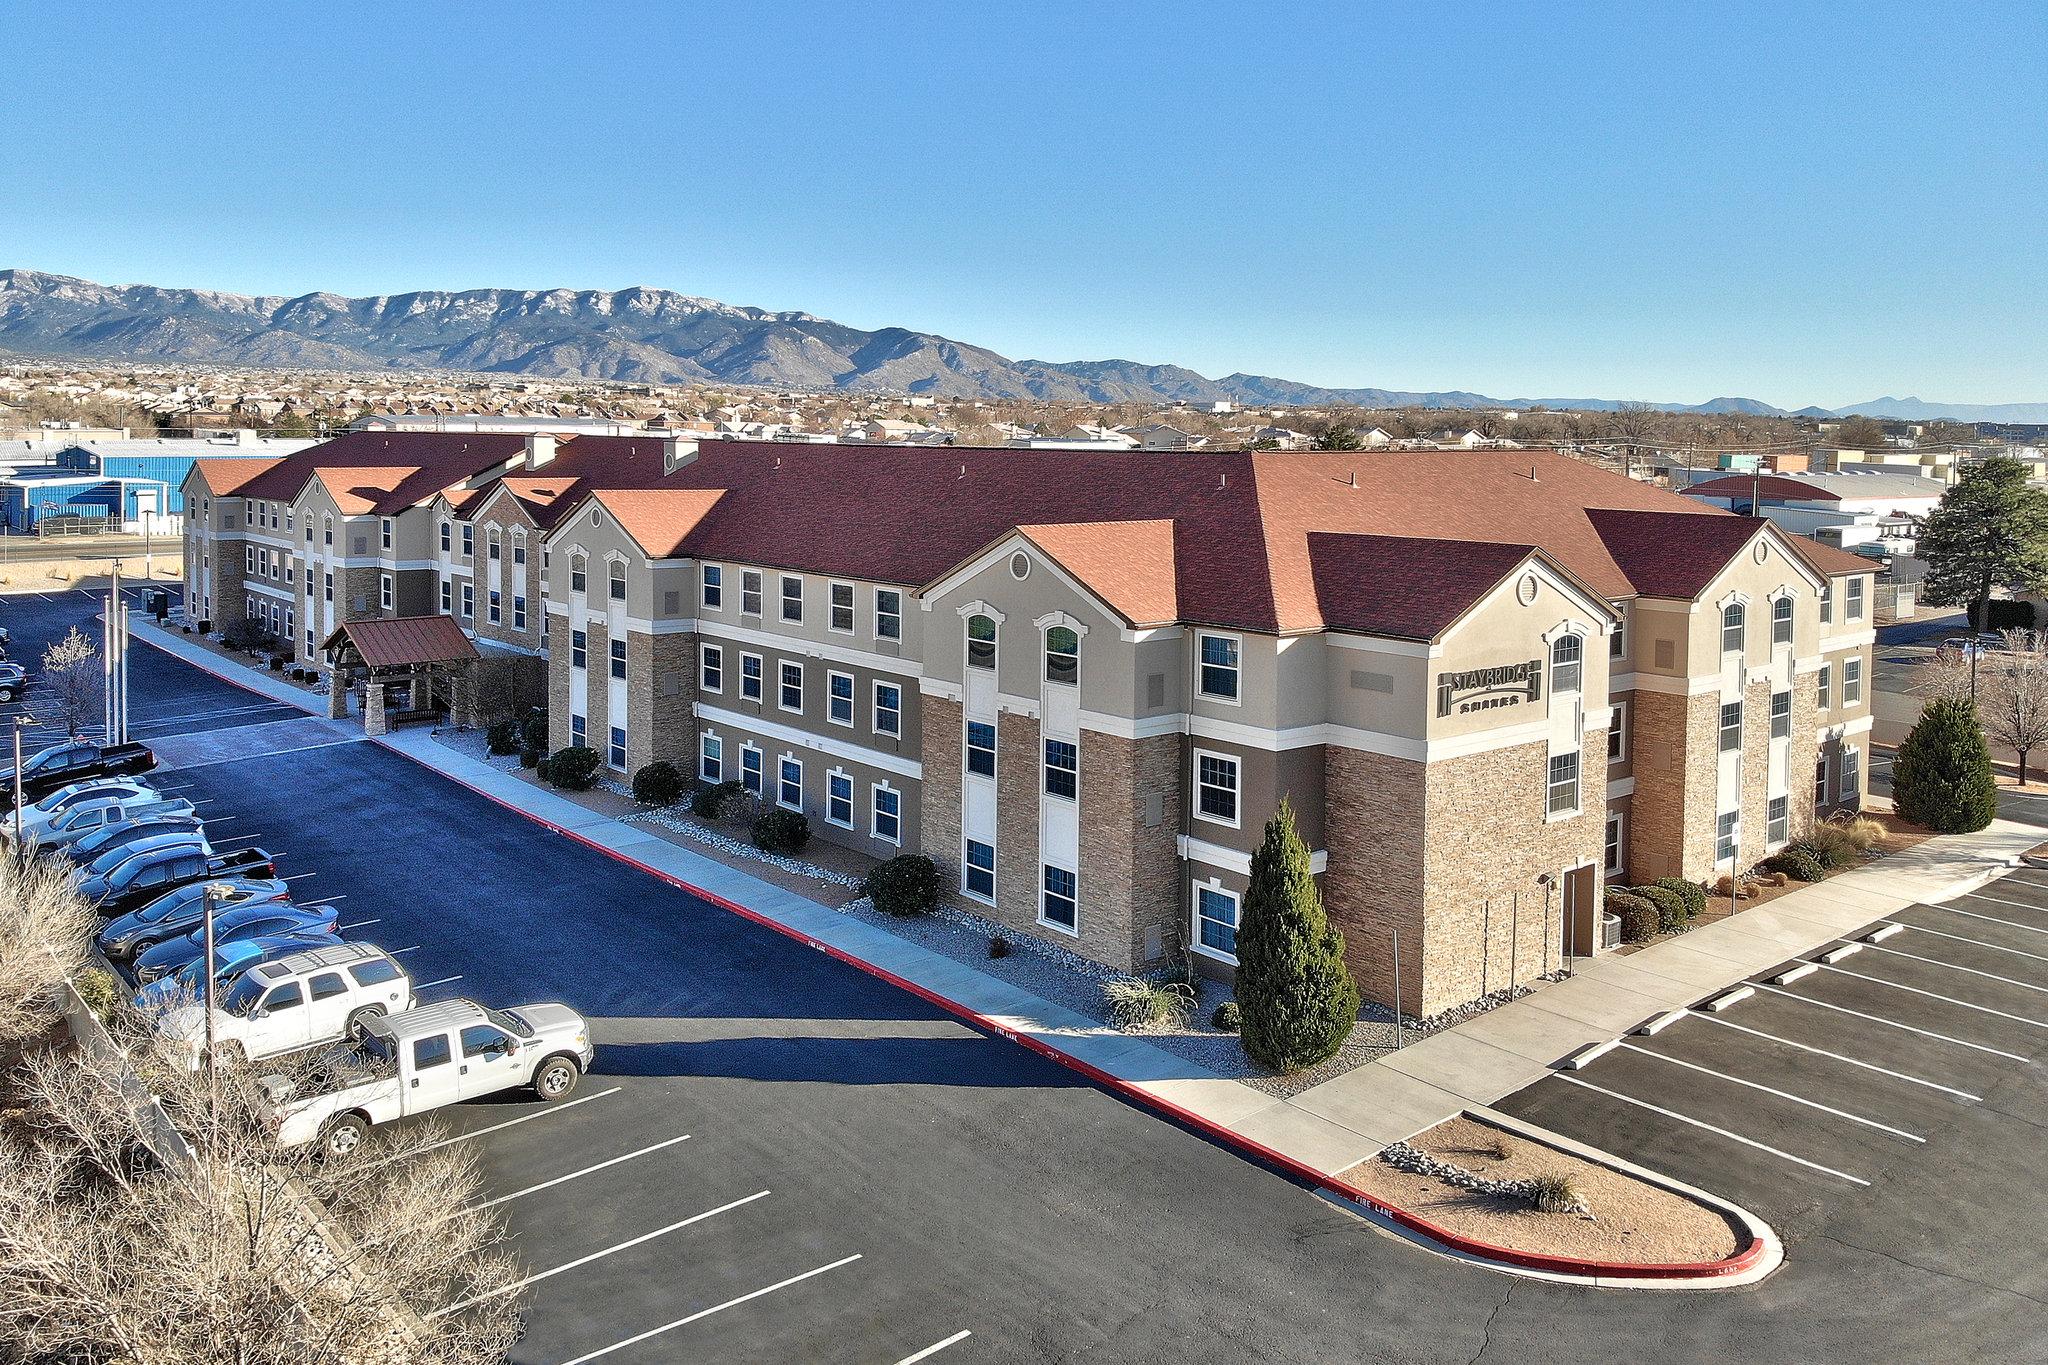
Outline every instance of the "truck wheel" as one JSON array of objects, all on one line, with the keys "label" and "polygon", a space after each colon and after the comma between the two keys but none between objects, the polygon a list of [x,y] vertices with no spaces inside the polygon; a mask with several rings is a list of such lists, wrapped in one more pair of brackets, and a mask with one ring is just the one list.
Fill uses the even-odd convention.
[{"label": "truck wheel", "polygon": [[335,1117],[324,1129],[321,1140],[321,1155],[328,1159],[344,1159],[354,1154],[366,1139],[369,1125],[359,1114],[349,1113]]},{"label": "truck wheel", "polygon": [[380,1006],[366,1006],[351,1012],[345,1023],[344,1036],[351,1041],[359,1040],[362,1035],[364,1021],[370,1018],[384,1016],[385,1010]]},{"label": "truck wheel", "polygon": [[0,702],[12,702],[16,697],[16,690],[11,686],[0,686]]},{"label": "truck wheel", "polygon": [[566,1057],[556,1056],[545,1061],[534,1076],[532,1087],[539,1098],[548,1102],[566,1097],[575,1089],[580,1074],[576,1063]]}]

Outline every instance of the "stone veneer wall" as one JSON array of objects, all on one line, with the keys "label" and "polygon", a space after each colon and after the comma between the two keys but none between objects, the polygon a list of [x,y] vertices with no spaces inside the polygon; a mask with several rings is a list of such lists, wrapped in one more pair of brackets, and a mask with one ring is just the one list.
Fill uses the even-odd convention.
[{"label": "stone veneer wall", "polygon": [[570,736],[569,722],[570,706],[570,653],[565,630],[561,648],[551,650],[547,657],[548,691],[549,752],[556,751],[568,745]]},{"label": "stone veneer wall", "polygon": [[1159,964],[1170,949],[1185,948],[1192,916],[1185,903],[1176,835],[1181,826],[1180,739],[1176,734],[1133,740],[1086,730],[1080,739],[1080,952],[1125,971],[1143,971]]},{"label": "stone veneer wall", "polygon": [[1038,804],[1041,776],[1040,730],[1036,718],[999,711],[997,722],[997,850],[996,907],[992,917],[1015,929],[1069,947],[1076,946],[1074,937],[1037,923],[1041,884],[1038,831]]},{"label": "stone veneer wall", "polygon": [[628,763],[630,772],[656,760],[669,760],[693,775],[697,766],[694,711],[697,679],[697,637],[693,634],[672,633],[655,636],[629,630],[627,637]]},{"label": "stone veneer wall", "polygon": [[[378,617],[382,616],[380,570],[373,566],[340,568],[335,571],[336,610],[335,619],[338,624],[344,621]],[[362,603],[361,607],[356,606],[359,598]]]},{"label": "stone veneer wall", "polygon": [[1813,673],[1795,674],[1792,686],[1791,726],[1787,772],[1787,790],[1791,839],[1796,840],[1811,831],[1816,819],[1813,774],[1818,752],[1817,733],[1820,721]]},{"label": "stone veneer wall", "polygon": [[922,785],[918,829],[906,829],[904,852],[920,851],[932,859],[939,872],[942,893],[953,904],[972,905],[978,914],[986,911],[979,903],[965,902],[958,894],[960,877],[963,708],[960,702],[929,693],[920,696]]},{"label": "stone veneer wall", "polygon": [[1629,873],[1638,884],[1666,876],[1703,876],[1713,857],[1719,698],[1711,693],[1690,697],[1640,690],[1632,692],[1635,784],[1629,838]]},{"label": "stone veneer wall", "polygon": [[1404,954],[1402,992],[1408,1000],[1418,999],[1419,977],[1411,985],[1406,957],[1420,949],[1423,936],[1424,819],[1426,803],[1425,764],[1348,748],[1330,747],[1325,750],[1325,847],[1329,862],[1320,882],[1330,920],[1345,934],[1346,962],[1366,998],[1383,1003],[1393,1000],[1392,931],[1400,930]]}]

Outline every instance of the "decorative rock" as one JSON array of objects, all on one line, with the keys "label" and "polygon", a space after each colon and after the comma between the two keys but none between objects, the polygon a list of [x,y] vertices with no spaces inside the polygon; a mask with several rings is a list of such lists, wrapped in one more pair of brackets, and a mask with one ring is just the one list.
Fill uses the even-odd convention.
[{"label": "decorative rock", "polygon": [[[1395,1142],[1381,1151],[1380,1158],[1397,1170],[1436,1178],[1468,1192],[1520,1199],[1533,1205],[1538,1189],[1534,1180],[1505,1180],[1485,1176],[1427,1154],[1403,1142]],[[1590,1210],[1582,1203],[1569,1207],[1565,1212],[1589,1214]]]}]

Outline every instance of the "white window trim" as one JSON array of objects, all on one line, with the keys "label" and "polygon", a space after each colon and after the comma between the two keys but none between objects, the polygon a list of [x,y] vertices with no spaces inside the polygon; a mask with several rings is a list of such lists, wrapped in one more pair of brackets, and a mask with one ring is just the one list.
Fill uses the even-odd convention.
[{"label": "white window trim", "polygon": [[[1080,937],[1080,891],[1078,870],[1041,862],[1037,906],[1037,923],[1041,926],[1075,939]],[[1069,926],[1047,917],[1045,913],[1045,905],[1048,892],[1045,887],[1045,873],[1048,868],[1070,873],[1074,877],[1075,893],[1073,898],[1074,914],[1074,924]]]},{"label": "white window trim", "polygon": [[1862,757],[1860,747],[1843,743],[1840,748],[1834,765],[1836,804],[1843,805],[1861,799],[1857,785],[1845,781],[1846,771],[1850,765],[1844,761],[1852,756],[1855,760],[1854,767],[1859,785],[1862,777]]},{"label": "white window trim", "polygon": [[989,749],[995,767],[1000,771],[1000,727],[996,720],[979,720],[974,717],[963,717],[961,734],[962,742],[962,781],[983,781],[993,784],[997,778],[997,773],[982,774],[974,771],[971,766],[971,756],[975,749],[970,740],[970,727],[977,724],[986,725],[992,732],[992,743]]},{"label": "white window trim", "polygon": [[[827,670],[826,709],[826,723],[850,729],[855,728],[857,724],[858,705],[857,680],[852,673],[836,670]],[[847,719],[840,720],[833,716],[834,697],[833,682],[838,679],[843,679],[848,683],[847,702]]]},{"label": "white window trim", "polygon": [[1235,966],[1239,962],[1236,955],[1208,947],[1201,940],[1201,893],[1206,890],[1228,897],[1236,904],[1238,913],[1238,926],[1241,930],[1242,912],[1242,895],[1225,887],[1219,878],[1212,877],[1206,881],[1193,883],[1190,890],[1190,941],[1193,951],[1209,958]]},{"label": "white window trim", "polygon": [[[741,663],[738,675],[739,679],[738,697],[742,700],[752,700],[765,703],[766,676],[764,656],[758,653],[741,652],[739,656]],[[745,664],[749,659],[761,665],[759,676],[762,690],[759,696],[748,698],[746,691],[746,675]]]},{"label": "white window trim", "polygon": [[[724,578],[724,568],[723,564],[705,563],[700,574],[700,606],[706,610],[723,610],[723,604],[725,587]],[[709,581],[707,576],[710,570],[718,570],[719,581],[716,586],[719,594],[719,602],[715,604],[709,601],[709,595],[713,586]]]},{"label": "white window trim", "polygon": [[[724,781],[724,746],[722,737],[715,731],[707,729],[701,733],[698,760],[698,780]],[[707,752],[707,746],[717,746],[718,777],[714,779],[706,778],[704,771],[706,757],[710,756]]]},{"label": "white window trim", "polygon": [[[802,661],[778,659],[776,708],[781,711],[799,715],[803,713],[803,698],[805,690],[804,669]],[[798,705],[794,707],[788,706],[784,700],[784,670],[794,667],[798,674],[797,689]]]},{"label": "white window trim", "polygon": [[987,905],[995,905],[996,880],[999,869],[999,852],[994,845],[989,845],[992,851],[998,851],[997,864],[989,869],[991,889],[987,896],[969,888],[968,879],[972,866],[968,856],[967,847],[970,842],[978,842],[963,832],[960,847],[960,894],[969,899]]},{"label": "white window trim", "polygon": [[[1245,654],[1242,633],[1204,630],[1196,632],[1194,658],[1196,699],[1213,704],[1241,707],[1243,703]],[[1232,698],[1206,692],[1202,686],[1203,663],[1202,658],[1203,643],[1211,637],[1229,639],[1236,645],[1237,663],[1234,670],[1237,677],[1237,695]]]},{"label": "white window trim", "polygon": [[[1790,646],[1796,646],[1797,633],[1796,610],[1797,593],[1789,587],[1782,587],[1770,594],[1767,600],[1770,607],[1770,636],[1772,647],[1776,648],[1780,643]],[[1781,642],[1776,639],[1776,618],[1777,605],[1781,602],[1791,602],[1793,614],[1791,619],[1792,635],[1787,641]]]},{"label": "white window trim", "polygon": [[[1566,619],[1541,637],[1545,647],[1545,664],[1549,695],[1583,696],[1590,653],[1586,629],[1579,623]],[[1579,682],[1571,688],[1563,689],[1556,685],[1556,648],[1558,641],[1568,636],[1578,639],[1579,654],[1577,662]]]},{"label": "white window trim", "polygon": [[[724,691],[723,681],[725,674],[725,651],[722,645],[706,643],[699,648],[699,687],[701,691],[722,695]],[[708,682],[708,667],[707,656],[713,652],[717,653],[719,681],[715,687]]]},{"label": "white window trim", "polygon": [[[1192,751],[1191,785],[1193,798],[1192,813],[1195,819],[1233,829],[1241,828],[1244,802],[1243,783],[1243,761],[1239,756],[1225,752],[1197,748]],[[1233,788],[1235,817],[1227,820],[1202,811],[1201,761],[1205,756],[1230,763],[1237,778]]]},{"label": "white window trim", "polygon": [[393,575],[387,572],[380,574],[380,610],[395,610],[395,579]]},{"label": "white window trim", "polygon": [[[1549,824],[1576,818],[1584,814],[1587,782],[1582,753],[1568,750],[1547,754],[1543,798],[1545,810],[1544,823]],[[1574,802],[1570,808],[1553,811],[1549,808],[1551,785],[1549,765],[1552,760],[1566,757],[1576,757],[1578,762],[1574,780]]]},{"label": "white window trim", "polygon": [[[858,591],[855,583],[839,580],[828,580],[825,624],[828,633],[852,636],[858,631]],[[848,624],[843,628],[833,625],[833,617],[836,607],[832,595],[840,588],[846,588],[849,594],[848,613]]]},{"label": "white window trim", "polygon": [[1624,863],[1619,860],[1625,857],[1627,846],[1627,816],[1625,812],[1611,809],[1607,814],[1607,820],[1614,823],[1616,832],[1614,842],[1616,853],[1616,860],[1608,861],[1605,857],[1605,826],[1603,823],[1603,871],[1610,874],[1619,872]]},{"label": "white window trim", "polygon": [[1611,746],[1618,741],[1618,748],[1610,748],[1609,764],[1627,763],[1629,756],[1627,718],[1630,702],[1626,699],[1613,702],[1610,708],[1609,731]]},{"label": "white window trim", "polygon": [[[799,575],[785,574],[778,574],[778,609],[777,620],[789,624],[801,624],[804,617],[804,606],[803,577]],[[797,607],[797,616],[791,617],[788,613],[788,607],[791,600],[787,589],[791,583],[797,584],[797,594],[794,600]]]},{"label": "white window trim", "polygon": [[1844,659],[1842,663],[1841,694],[1841,706],[1845,708],[1863,705],[1863,668],[1861,659]]},{"label": "white window trim", "polygon": [[[877,735],[885,735],[898,740],[902,738],[904,689],[900,683],[892,683],[877,679],[871,687],[871,731]],[[897,704],[894,710],[896,725],[895,730],[884,730],[878,723],[883,710],[879,703],[880,692],[885,686],[895,688],[897,695]]]},{"label": "white window trim", "polygon": [[[870,802],[870,836],[876,839],[900,847],[902,842],[902,792],[887,782],[871,783]],[[896,809],[893,817],[896,821],[897,833],[893,837],[880,834],[878,825],[876,795],[885,791],[896,797]]]},{"label": "white window trim", "polygon": [[[1080,786],[1079,746],[1078,737],[1070,739],[1040,734],[1040,796],[1044,798],[1078,804]],[[1048,776],[1052,770],[1047,746],[1053,743],[1065,743],[1074,750],[1075,763],[1071,771],[1075,789],[1073,794],[1064,796],[1049,790]],[[1239,798],[1241,804],[1242,798],[1241,791]]]},{"label": "white window trim", "polygon": [[[765,620],[765,573],[758,569],[742,568],[740,572],[740,601],[738,612],[743,617],[751,616],[758,620]],[[748,611],[745,604],[747,592],[746,582],[748,575],[754,575],[758,585],[753,591],[758,602],[754,611]]]},{"label": "white window trim", "polygon": [[[900,645],[903,639],[904,593],[900,588],[874,588],[871,606],[871,620],[872,638],[876,640],[889,640]],[[881,608],[881,594],[885,592],[894,592],[897,599],[897,610],[893,613],[885,613],[893,616],[897,624],[897,633],[893,636],[884,635],[879,628],[884,614]]]},{"label": "white window trim", "polygon": [[[842,768],[835,767],[828,769],[824,816],[825,823],[835,827],[850,830],[855,829],[854,816],[856,810],[855,791],[852,774]],[[844,779],[847,785],[847,818],[843,821],[833,819],[831,814],[832,804],[832,783],[834,779]]]},{"label": "white window trim", "polygon": [[[780,808],[801,812],[804,783],[804,762],[793,753],[785,752],[778,756],[775,804]],[[795,764],[797,771],[798,802],[794,804],[786,802],[783,798],[785,764]]]},{"label": "white window trim", "polygon": [[746,792],[745,781],[747,768],[746,756],[749,752],[757,757],[756,771],[760,776],[761,786],[750,794],[764,798],[766,783],[765,762],[763,758],[764,750],[750,740],[743,740],[741,747],[741,759],[736,771],[738,780],[742,782],[742,791]]}]

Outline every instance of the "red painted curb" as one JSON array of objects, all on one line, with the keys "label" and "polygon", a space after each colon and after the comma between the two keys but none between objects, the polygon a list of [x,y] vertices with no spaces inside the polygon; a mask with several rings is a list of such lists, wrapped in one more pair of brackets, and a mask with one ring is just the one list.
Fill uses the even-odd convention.
[{"label": "red painted curb", "polygon": [[[380,748],[414,763],[523,818],[700,899],[839,960],[970,1023],[1069,1068],[1121,1098],[1163,1114],[1216,1142],[1239,1150],[1332,1197],[1361,1206],[1458,1254],[1530,1270],[1585,1279],[1712,1280],[1740,1274],[1754,1267],[1764,1254],[1764,1242],[1755,1238],[1733,1256],[1716,1262],[1635,1264],[1592,1261],[1503,1248],[1459,1235],[1405,1210],[1379,1202],[1325,1173],[1159,1096],[1034,1037],[1021,1034],[968,1007],[720,895],[680,879],[494,795],[379,738],[368,739]],[[213,675],[258,695],[267,695],[221,672]]]}]

